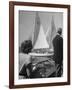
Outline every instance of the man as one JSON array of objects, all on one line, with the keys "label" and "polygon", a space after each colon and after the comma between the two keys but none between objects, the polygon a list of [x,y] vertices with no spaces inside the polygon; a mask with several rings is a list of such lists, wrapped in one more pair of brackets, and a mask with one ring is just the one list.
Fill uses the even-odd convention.
[{"label": "man", "polygon": [[57,34],[53,40],[54,53],[54,57],[53,58],[55,62],[56,65],[59,65],[59,70],[60,68],[58,75],[56,75],[60,77],[61,75],[61,67],[63,60],[63,38],[61,36],[62,32],[62,28],[59,28]]}]

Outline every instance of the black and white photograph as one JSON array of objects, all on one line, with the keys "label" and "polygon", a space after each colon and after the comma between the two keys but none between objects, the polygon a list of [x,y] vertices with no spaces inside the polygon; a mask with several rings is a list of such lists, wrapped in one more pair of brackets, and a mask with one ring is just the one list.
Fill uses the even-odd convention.
[{"label": "black and white photograph", "polygon": [[70,6],[68,5],[50,4],[33,3],[23,2],[10,2],[10,42],[10,51],[9,74],[9,78],[10,88],[15,87],[13,88],[26,87],[35,87],[50,86],[65,85],[69,85],[70,83],[70,16]]},{"label": "black and white photograph", "polygon": [[41,78],[62,77],[63,73],[63,34],[62,36],[63,28],[63,13],[61,12],[44,12],[34,11],[36,12],[30,11],[21,11],[20,9],[19,14],[19,79],[23,79],[30,78],[28,79],[37,78]]}]

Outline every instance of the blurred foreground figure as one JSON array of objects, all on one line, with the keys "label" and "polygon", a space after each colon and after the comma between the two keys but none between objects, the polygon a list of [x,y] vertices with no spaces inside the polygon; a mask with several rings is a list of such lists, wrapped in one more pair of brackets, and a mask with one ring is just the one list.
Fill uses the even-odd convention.
[{"label": "blurred foreground figure", "polygon": [[30,64],[31,64],[31,58],[29,54],[27,53],[31,52],[32,47],[32,43],[31,40],[27,40],[21,44],[21,50],[19,54],[19,75],[26,77],[25,78],[29,77],[30,73],[28,69]]},{"label": "blurred foreground figure", "polygon": [[61,77],[61,72],[63,60],[63,38],[61,36],[62,32],[62,28],[59,28],[57,34],[53,40],[54,53],[54,57],[53,58],[54,60],[56,65],[58,65],[59,71],[57,76],[60,77]]}]

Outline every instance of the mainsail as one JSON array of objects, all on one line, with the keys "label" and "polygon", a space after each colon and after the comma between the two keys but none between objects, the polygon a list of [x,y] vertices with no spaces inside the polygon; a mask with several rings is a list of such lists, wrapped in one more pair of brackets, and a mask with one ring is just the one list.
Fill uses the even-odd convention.
[{"label": "mainsail", "polygon": [[49,45],[50,48],[50,39],[51,33],[50,29],[51,31],[51,27],[52,26],[48,27],[46,34],[46,38]]},{"label": "mainsail", "polygon": [[35,24],[35,28],[33,34],[33,41],[32,39],[33,43],[33,49],[40,49],[45,48],[49,48],[49,46],[47,42],[45,34],[43,30],[42,23],[41,25],[40,18],[38,12],[36,12]]},{"label": "mainsail", "polygon": [[33,49],[40,49],[49,48],[49,46],[46,39],[45,33],[44,33],[42,25],[40,25],[40,29],[37,40],[35,44]]},{"label": "mainsail", "polygon": [[34,47],[35,44],[39,33],[40,27],[40,19],[37,11],[36,13],[35,22],[35,26],[34,30],[32,34],[32,43]]},{"label": "mainsail", "polygon": [[46,37],[49,44],[49,48],[52,49],[53,49],[52,41],[56,34],[56,29],[54,21],[54,17],[52,16],[51,26],[50,29],[49,28],[46,34]]}]

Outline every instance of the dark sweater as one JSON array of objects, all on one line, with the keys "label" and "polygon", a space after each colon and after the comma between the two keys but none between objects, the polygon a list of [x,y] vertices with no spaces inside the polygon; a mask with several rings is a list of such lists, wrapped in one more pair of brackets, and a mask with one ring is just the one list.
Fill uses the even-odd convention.
[{"label": "dark sweater", "polygon": [[54,53],[54,61],[58,64],[62,63],[63,59],[63,38],[59,36],[61,35],[56,35],[56,36],[53,40]]}]

